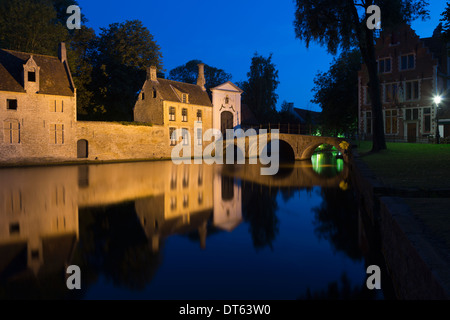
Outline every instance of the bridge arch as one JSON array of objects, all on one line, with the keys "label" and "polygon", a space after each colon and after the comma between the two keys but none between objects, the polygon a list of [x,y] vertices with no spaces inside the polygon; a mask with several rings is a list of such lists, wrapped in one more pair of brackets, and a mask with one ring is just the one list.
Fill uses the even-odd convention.
[{"label": "bridge arch", "polygon": [[300,157],[302,160],[309,159],[311,158],[316,149],[320,146],[324,144],[327,144],[332,146],[336,148],[340,153],[344,153],[344,152],[339,145],[338,141],[330,140],[326,140],[328,141],[314,141],[308,144],[303,150]]}]

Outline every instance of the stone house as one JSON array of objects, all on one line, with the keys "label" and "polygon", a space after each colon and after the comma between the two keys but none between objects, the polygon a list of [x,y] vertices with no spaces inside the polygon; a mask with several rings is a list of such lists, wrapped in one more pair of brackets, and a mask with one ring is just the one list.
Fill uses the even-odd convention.
[{"label": "stone house", "polygon": [[[450,66],[447,55],[447,49],[440,37],[440,32],[435,32],[432,38],[419,38],[407,24],[391,33],[382,33],[376,41],[375,47],[377,60],[377,66],[379,74],[385,136],[387,141],[410,142],[433,142],[436,133],[437,107],[432,100],[437,95],[444,95],[449,85],[447,77]],[[362,138],[370,139],[372,135],[372,116],[371,103],[368,84],[369,80],[366,66],[363,64],[359,74],[358,84],[359,100],[359,133]],[[446,107],[444,102],[439,107],[439,109]],[[445,134],[441,128],[441,136]]]},{"label": "stone house", "polygon": [[[204,68],[204,64],[199,64],[199,77],[196,85],[159,78],[157,78],[157,69],[153,66],[147,69],[147,78],[139,94],[134,110],[134,121],[148,123],[169,128],[169,139],[168,143],[172,146],[176,145],[182,138],[186,138],[188,132],[191,142],[198,136],[202,136],[204,132],[212,127],[212,104],[205,87]],[[183,137],[175,137],[174,132],[181,128]],[[199,131],[194,134],[194,130],[199,130],[200,123],[203,129],[203,133]]]},{"label": "stone house", "polygon": [[59,56],[55,57],[0,49],[0,121],[2,130],[0,130],[0,159],[12,160],[17,159],[48,158],[52,159],[76,157],[75,133],[76,129],[76,91],[68,65],[65,44],[61,43],[59,49]]}]

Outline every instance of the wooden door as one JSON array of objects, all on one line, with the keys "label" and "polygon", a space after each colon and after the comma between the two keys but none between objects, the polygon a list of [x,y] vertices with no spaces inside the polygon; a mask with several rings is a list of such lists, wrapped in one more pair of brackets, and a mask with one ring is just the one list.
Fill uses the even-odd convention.
[{"label": "wooden door", "polygon": [[407,126],[407,139],[408,143],[415,143],[417,140],[417,123],[408,123]]}]

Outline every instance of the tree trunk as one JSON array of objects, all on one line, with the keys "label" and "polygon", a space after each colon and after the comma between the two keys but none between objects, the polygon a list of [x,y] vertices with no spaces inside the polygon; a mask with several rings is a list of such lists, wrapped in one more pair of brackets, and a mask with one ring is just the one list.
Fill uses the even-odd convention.
[{"label": "tree trunk", "polygon": [[373,133],[373,139],[372,152],[378,152],[387,148],[385,140],[384,131],[382,108],[380,85],[377,68],[374,43],[373,32],[369,30],[365,30],[365,44],[366,48],[361,48],[363,58],[367,68],[369,77],[369,91],[371,99],[372,109],[372,119],[373,123],[372,127]]}]

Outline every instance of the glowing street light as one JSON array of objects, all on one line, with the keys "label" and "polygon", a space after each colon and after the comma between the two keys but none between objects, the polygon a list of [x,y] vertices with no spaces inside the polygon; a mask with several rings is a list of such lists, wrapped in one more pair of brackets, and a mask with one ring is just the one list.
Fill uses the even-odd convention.
[{"label": "glowing street light", "polygon": [[442,97],[438,95],[436,96],[435,96],[433,100],[434,100],[434,102],[438,107],[439,105],[442,101]]}]

